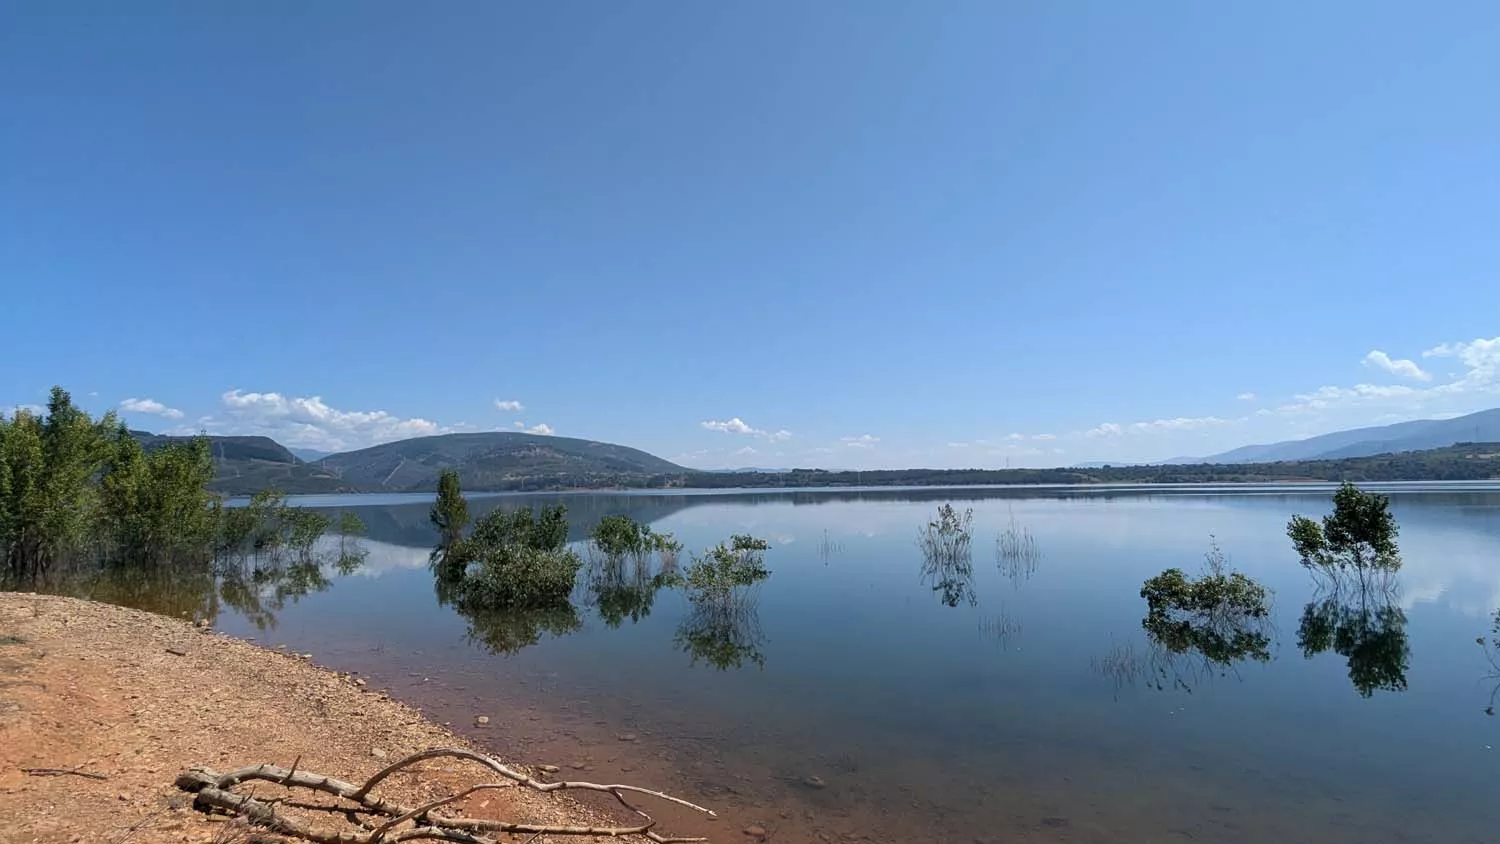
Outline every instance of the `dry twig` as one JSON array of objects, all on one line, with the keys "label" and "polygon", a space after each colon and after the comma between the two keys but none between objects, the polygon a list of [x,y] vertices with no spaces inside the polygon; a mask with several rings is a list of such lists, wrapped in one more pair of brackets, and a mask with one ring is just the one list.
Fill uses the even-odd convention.
[{"label": "dry twig", "polygon": [[[278,834],[300,838],[320,844],[385,844],[420,839],[460,842],[464,844],[495,844],[497,839],[482,833],[516,833],[533,835],[641,836],[657,844],[684,844],[706,839],[664,837],[655,831],[656,820],[628,800],[626,795],[643,794],[661,799],[716,817],[711,810],[662,792],[625,784],[602,784],[574,781],[541,782],[488,756],[465,749],[448,747],[425,750],[394,762],[358,786],[326,775],[265,764],[222,773],[203,768],[190,769],[177,777],[177,787],[196,794],[196,805],[232,813]],[[545,793],[564,790],[598,791],[609,795],[642,820],[634,826],[606,827],[544,824],[438,816],[431,812],[482,790],[521,787]],[[316,829],[299,820],[277,813],[272,802],[233,792],[235,786],[246,781],[264,781],[326,793],[388,819],[368,833]],[[507,780],[474,785],[452,796],[409,808],[371,795],[372,790],[383,780],[421,761],[445,757],[474,761]],[[400,830],[395,829],[408,821],[413,826]]]},{"label": "dry twig", "polygon": [[75,769],[31,768],[21,768],[23,773],[33,776],[62,776],[69,775],[104,781],[110,779],[107,775]]}]

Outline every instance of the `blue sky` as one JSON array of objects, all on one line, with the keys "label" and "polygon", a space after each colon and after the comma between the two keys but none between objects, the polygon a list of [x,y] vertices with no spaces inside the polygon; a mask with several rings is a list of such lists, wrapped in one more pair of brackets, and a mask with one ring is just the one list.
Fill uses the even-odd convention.
[{"label": "blue sky", "polygon": [[525,428],[626,443],[693,465],[997,466],[1192,455],[1363,424],[1456,413],[1500,405],[1500,110],[1492,106],[1500,65],[1500,5],[1491,3],[823,2],[811,3],[28,3],[0,7],[0,406],[35,404],[58,382],[95,411],[118,409],[139,428],[270,434],[289,444],[338,450],[426,432]]}]

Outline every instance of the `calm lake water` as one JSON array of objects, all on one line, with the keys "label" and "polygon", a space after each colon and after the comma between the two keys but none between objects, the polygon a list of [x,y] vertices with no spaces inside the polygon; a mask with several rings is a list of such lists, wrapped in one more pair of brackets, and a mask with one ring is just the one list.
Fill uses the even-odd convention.
[{"label": "calm lake water", "polygon": [[[432,541],[426,497],[306,497],[301,505],[355,510],[369,528],[366,565],[253,621],[226,607],[216,621],[222,630],[313,653],[320,664],[355,671],[521,761],[554,763],[672,788],[728,811],[724,824],[762,823],[781,841],[1478,841],[1500,840],[1500,720],[1487,715],[1498,679],[1481,644],[1500,599],[1500,485],[1391,485],[1405,566],[1389,593],[1337,596],[1344,620],[1327,651],[1305,654],[1298,640],[1305,607],[1329,598],[1298,564],[1283,530],[1292,513],[1322,516],[1329,506],[1331,487],[826,491],[740,494],[589,494],[471,497],[471,510],[565,502],[578,540],[603,514],[626,513],[701,550],[739,532],[766,538],[771,577],[751,593],[732,631],[740,663],[690,651],[691,607],[679,591],[661,590],[646,610],[601,612],[583,571],[573,616],[468,619],[437,602],[427,560]],[[1220,666],[1153,648],[1142,627],[1141,581],[1171,566],[1199,572],[1212,536],[1233,566],[1275,590],[1268,658]],[[944,502],[973,510],[973,578],[935,590],[915,538]],[[494,719],[486,730],[469,726],[479,713]]]}]

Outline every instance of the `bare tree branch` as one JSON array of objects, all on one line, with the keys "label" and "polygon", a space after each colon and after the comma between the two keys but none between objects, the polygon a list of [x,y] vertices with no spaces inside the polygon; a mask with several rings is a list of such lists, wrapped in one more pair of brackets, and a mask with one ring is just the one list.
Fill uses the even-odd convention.
[{"label": "bare tree branch", "polygon": [[[668,801],[717,818],[715,812],[664,792],[623,784],[602,784],[572,781],[542,782],[487,755],[461,748],[431,748],[393,762],[358,786],[326,775],[268,764],[242,768],[222,774],[205,768],[190,769],[177,777],[178,788],[196,793],[196,804],[234,814],[273,832],[322,844],[388,844],[420,838],[474,844],[496,844],[496,839],[479,833],[508,833],[614,837],[639,835],[656,844],[685,844],[706,839],[665,837],[655,832],[656,819],[626,799],[626,794],[641,794]],[[615,827],[545,824],[438,816],[430,813],[482,790],[522,787],[543,793],[572,790],[607,793],[642,821],[639,825]],[[372,795],[372,790],[385,779],[420,762],[437,758],[453,758],[475,762],[507,781],[475,784],[455,795],[410,808]],[[384,816],[371,832],[320,830],[296,819],[277,813],[273,801],[257,800],[253,796],[233,793],[232,788],[247,781],[265,781],[289,788],[301,788],[327,794],[356,805],[360,810]],[[414,826],[403,830],[395,829],[408,821]]]}]

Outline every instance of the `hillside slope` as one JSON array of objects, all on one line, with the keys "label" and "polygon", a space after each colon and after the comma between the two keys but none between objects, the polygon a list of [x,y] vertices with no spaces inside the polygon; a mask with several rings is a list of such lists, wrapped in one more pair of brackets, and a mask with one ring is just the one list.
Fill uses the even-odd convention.
[{"label": "hillside slope", "polygon": [[1238,463],[1347,458],[1449,447],[1457,443],[1500,441],[1500,409],[1493,409],[1444,420],[1416,420],[1389,425],[1340,431],[1300,440],[1245,446],[1195,461],[1209,463]]},{"label": "hillside slope", "polygon": [[[327,471],[298,459],[291,451],[274,440],[263,436],[207,436],[215,467],[215,480],[208,485],[213,491],[230,495],[246,495],[271,487],[289,493],[305,494],[360,491]],[[131,430],[132,435],[149,451],[171,443],[191,441],[193,437],[171,436]]]},{"label": "hillside slope", "polygon": [[378,491],[428,491],[434,489],[442,469],[457,469],[465,489],[474,491],[640,484],[655,476],[684,474],[690,471],[638,449],[596,441],[510,432],[464,433],[403,440],[330,456],[310,465],[355,488]]}]

